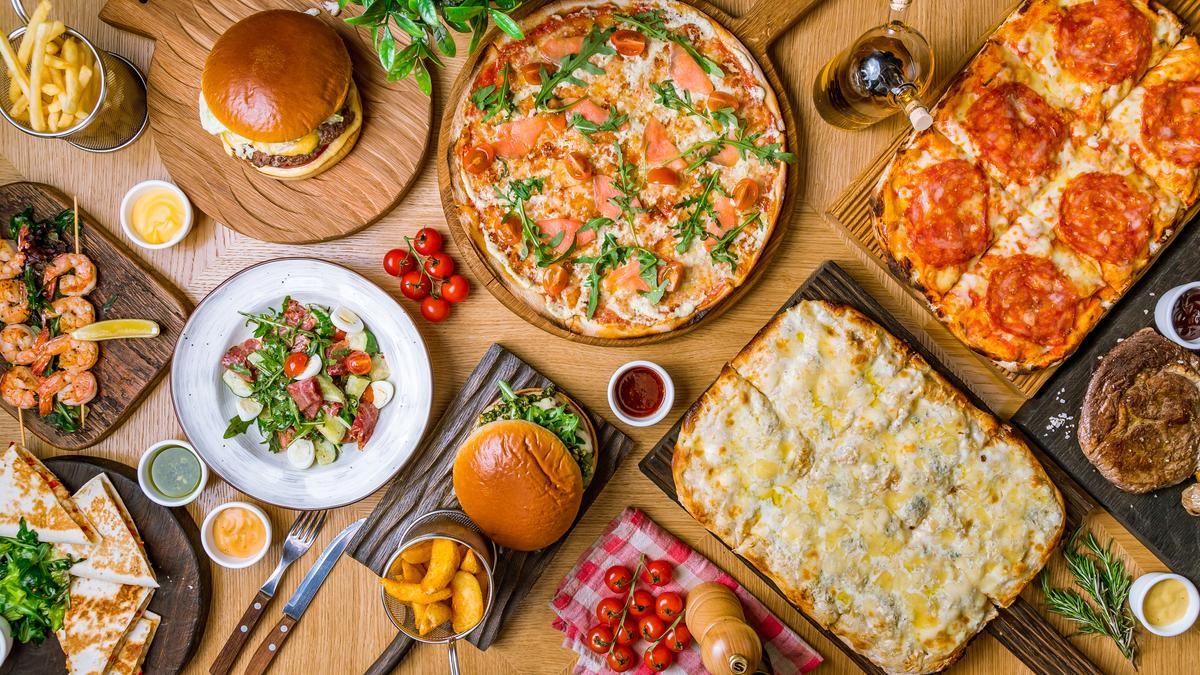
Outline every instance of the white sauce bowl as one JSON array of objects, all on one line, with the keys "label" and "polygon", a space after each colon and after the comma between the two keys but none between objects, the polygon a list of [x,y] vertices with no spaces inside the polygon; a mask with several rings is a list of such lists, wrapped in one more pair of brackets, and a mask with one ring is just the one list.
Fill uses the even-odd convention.
[{"label": "white sauce bowl", "polygon": [[[1195,585],[1188,578],[1172,573],[1148,573],[1137,578],[1131,586],[1129,598],[1130,607],[1138,621],[1150,632],[1158,636],[1169,637],[1179,635],[1190,629],[1200,615],[1200,596]],[[1152,586],[1167,579],[1176,579],[1185,585],[1188,595],[1188,609],[1180,620],[1166,626],[1157,626],[1146,620],[1144,613],[1144,604],[1146,595]]]},{"label": "white sauce bowl", "polygon": [[[201,526],[200,531],[203,548],[211,560],[224,567],[232,569],[239,569],[251,566],[261,560],[270,548],[273,540],[273,529],[269,518],[262,509],[252,504],[241,501],[231,501],[218,506],[208,513]],[[213,529],[215,518],[223,511],[233,507],[242,508],[259,518],[265,528],[264,544],[259,551],[247,557],[234,557],[221,552],[215,545],[213,538]]]},{"label": "white sauce bowl", "polygon": [[[190,231],[194,221],[194,212],[190,201],[180,187],[167,181],[157,180],[148,180],[139,183],[130,188],[124,196],[121,202],[119,212],[120,225],[126,237],[142,248],[153,250],[170,248],[182,241]],[[173,238],[158,244],[149,243],[134,230],[130,222],[131,215],[134,204],[141,195],[153,188],[166,188],[177,196],[181,201],[183,212],[183,221],[179,230]]]},{"label": "white sauce bowl", "polygon": [[1173,311],[1178,300],[1186,292],[1195,288],[1200,288],[1200,280],[1172,288],[1161,296],[1156,305],[1154,315],[1157,328],[1163,336],[1188,349],[1195,350],[1200,350],[1200,339],[1187,341],[1180,337],[1175,329],[1172,317]]}]

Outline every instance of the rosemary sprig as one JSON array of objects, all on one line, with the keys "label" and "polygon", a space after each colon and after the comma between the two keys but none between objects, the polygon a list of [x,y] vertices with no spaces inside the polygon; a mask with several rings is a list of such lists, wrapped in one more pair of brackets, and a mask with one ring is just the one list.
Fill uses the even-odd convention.
[{"label": "rosemary sprig", "polygon": [[[1078,634],[1104,635],[1112,639],[1126,658],[1136,667],[1137,649],[1135,638],[1135,621],[1127,605],[1132,579],[1126,570],[1124,561],[1111,551],[1111,544],[1102,548],[1092,533],[1079,528],[1064,544],[1063,553],[1076,585],[1091,597],[1091,604],[1077,590],[1052,587],[1046,574],[1042,572],[1041,587],[1051,612],[1061,615],[1079,625]],[[1077,545],[1082,535],[1084,550]]]},{"label": "rosemary sprig", "polygon": [[[741,232],[751,225],[757,223],[762,224],[760,212],[753,212],[741,224],[731,229],[720,237],[710,251],[710,257],[714,264],[723,263],[728,264],[731,272],[735,270],[738,260],[736,251],[730,250],[730,246]],[[705,238],[712,238],[712,234],[705,232]]]},{"label": "rosemary sprig", "polygon": [[598,55],[611,55],[616,53],[614,48],[609,44],[609,38],[616,30],[615,26],[604,29],[594,26],[584,38],[580,51],[567,57],[560,63],[557,71],[546,77],[535,99],[535,106],[540,109],[551,110],[550,102],[558,86],[565,83],[586,87],[587,83],[577,77],[577,70],[596,75],[605,74],[604,68],[590,62],[591,57]]},{"label": "rosemary sprig", "polygon": [[484,113],[482,120],[486,122],[501,114],[505,120],[510,119],[515,111],[515,107],[512,96],[510,84],[510,65],[506,63],[501,71],[501,82],[498,86],[494,84],[475,90],[470,99],[477,109]]},{"label": "rosemary sprig", "polygon": [[672,225],[677,240],[676,251],[680,253],[686,252],[691,246],[692,242],[698,238],[702,239],[707,236],[706,222],[711,218],[715,218],[714,207],[712,201],[712,193],[721,191],[718,172],[714,172],[699,181],[703,189],[700,194],[688,198],[674,205],[674,209],[684,209],[694,207],[685,218]]},{"label": "rosemary sprig", "polygon": [[684,90],[682,96],[674,85],[673,81],[668,79],[660,83],[651,83],[650,87],[656,94],[655,102],[675,111],[698,117],[711,123],[719,129],[724,128],[737,129],[740,124],[733,109],[727,107],[714,111],[710,111],[704,108],[697,108],[689,91]]},{"label": "rosemary sprig", "polygon": [[594,143],[593,134],[618,131],[628,120],[628,115],[620,113],[616,108],[608,108],[608,117],[603,123],[598,124],[588,119],[579,113],[573,112],[568,115],[568,123],[581,132],[589,143]]},{"label": "rosemary sprig", "polygon": [[678,44],[692,57],[707,74],[719,77],[724,76],[724,72],[717,63],[699,52],[688,37],[670,30],[665,26],[665,13],[661,10],[651,10],[630,16],[618,14],[614,15],[615,19],[621,22],[632,26],[649,37]]},{"label": "rosemary sprig", "polygon": [[782,144],[778,142],[759,145],[758,140],[763,136],[763,132],[748,133],[743,127],[735,138],[721,137],[697,142],[680,153],[680,157],[688,161],[687,171],[693,171],[718,155],[724,147],[731,146],[737,149],[741,158],[755,157],[763,164],[775,165],[781,162],[792,164],[796,161],[795,155],[782,150]]}]

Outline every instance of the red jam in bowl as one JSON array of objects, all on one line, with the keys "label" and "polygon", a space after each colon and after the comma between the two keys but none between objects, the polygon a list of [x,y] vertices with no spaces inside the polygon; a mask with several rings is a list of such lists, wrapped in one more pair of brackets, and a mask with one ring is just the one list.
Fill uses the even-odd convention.
[{"label": "red jam in bowl", "polygon": [[645,366],[636,366],[624,372],[619,376],[615,386],[616,402],[620,412],[631,418],[644,418],[653,415],[663,403],[666,391],[663,379],[655,370]]}]

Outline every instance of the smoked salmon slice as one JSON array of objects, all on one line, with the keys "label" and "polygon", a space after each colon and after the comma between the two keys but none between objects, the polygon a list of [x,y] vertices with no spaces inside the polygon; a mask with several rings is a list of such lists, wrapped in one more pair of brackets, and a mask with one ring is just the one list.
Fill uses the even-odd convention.
[{"label": "smoked salmon slice", "polygon": [[731,145],[724,145],[719,153],[711,160],[720,165],[727,167],[731,167],[737,164],[741,158],[740,154],[736,148]]},{"label": "smoked salmon slice", "polygon": [[640,261],[632,260],[615,269],[604,279],[603,284],[610,293],[617,288],[633,291],[647,292],[652,289],[640,275],[641,269]]},{"label": "smoked salmon slice", "polygon": [[704,240],[705,249],[711,250],[716,244],[718,239],[737,226],[737,213],[732,201],[723,195],[716,195],[713,199],[713,205],[718,221],[714,224],[710,222],[708,232],[714,236]]},{"label": "smoked salmon slice", "polygon": [[498,139],[493,145],[497,155],[506,158],[515,158],[523,156],[530,152],[545,129],[548,123],[546,118],[541,116],[536,116],[528,118],[505,123],[497,127]]},{"label": "smoked salmon slice", "polygon": [[596,124],[602,124],[607,120],[609,115],[608,110],[602,108],[588,99],[582,99],[571,107],[570,112],[580,114],[586,119]]},{"label": "smoked salmon slice", "polygon": [[668,138],[666,129],[655,117],[649,116],[644,129],[646,164],[653,166],[660,166],[669,162],[669,166],[677,171],[685,171],[687,164],[679,156],[679,151],[676,145]]},{"label": "smoked salmon slice", "polygon": [[[622,193],[614,186],[612,178],[605,175],[596,175],[593,179],[593,189],[595,205],[602,216],[615,220],[622,214],[622,208],[613,202],[613,198],[621,197]],[[641,202],[635,198],[630,205],[634,208],[641,208]]]},{"label": "smoked salmon slice", "polygon": [[538,49],[541,54],[547,58],[556,61],[560,60],[569,55],[575,54],[581,51],[584,39],[584,36],[560,37],[551,36],[541,41],[538,45]]},{"label": "smoked salmon slice", "polygon": [[595,240],[596,236],[595,231],[589,230],[579,233],[578,231],[585,224],[578,220],[566,218],[555,218],[535,221],[547,242],[553,240],[559,233],[563,234],[561,241],[553,249],[559,254],[565,253],[569,248],[573,240],[576,242],[577,247],[582,247]]},{"label": "smoked salmon slice", "polygon": [[708,76],[692,56],[676,42],[671,44],[671,75],[674,82],[693,93],[707,95],[713,91],[714,87]]}]

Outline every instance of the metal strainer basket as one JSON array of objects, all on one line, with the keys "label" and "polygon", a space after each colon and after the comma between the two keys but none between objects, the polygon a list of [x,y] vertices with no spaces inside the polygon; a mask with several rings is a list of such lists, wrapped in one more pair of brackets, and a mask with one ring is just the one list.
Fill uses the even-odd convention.
[{"label": "metal strainer basket", "polygon": [[398,629],[413,639],[425,643],[447,645],[450,671],[453,675],[459,675],[458,662],[455,643],[485,623],[491,610],[493,602],[493,567],[496,553],[494,546],[462,511],[450,509],[429,512],[412,523],[402,536],[398,549],[389,560],[386,567],[386,573],[389,577],[400,574],[400,553],[418,542],[439,538],[449,539],[465,546],[473,552],[482,565],[486,581],[483,585],[484,611],[480,622],[466,631],[456,633],[446,625],[440,626],[423,636],[418,633],[413,613],[408,605],[381,591],[384,608],[392,622]]},{"label": "metal strainer basket", "polygon": [[[53,131],[31,129],[25,121],[14,118],[9,112],[13,105],[8,68],[0,64],[0,114],[14,126],[27,134],[42,138],[61,138],[74,146],[89,152],[111,152],[127,146],[137,139],[148,125],[148,114],[145,77],[128,59],[117,54],[97,49],[91,41],[69,26],[64,34],[77,39],[90,54],[95,65],[93,77],[97,78],[99,88],[95,103],[90,110],[81,111],[87,116],[70,126]],[[11,32],[7,38],[15,51],[27,30],[25,25]],[[27,22],[28,18],[21,0],[12,0],[12,5],[22,20]]]}]

